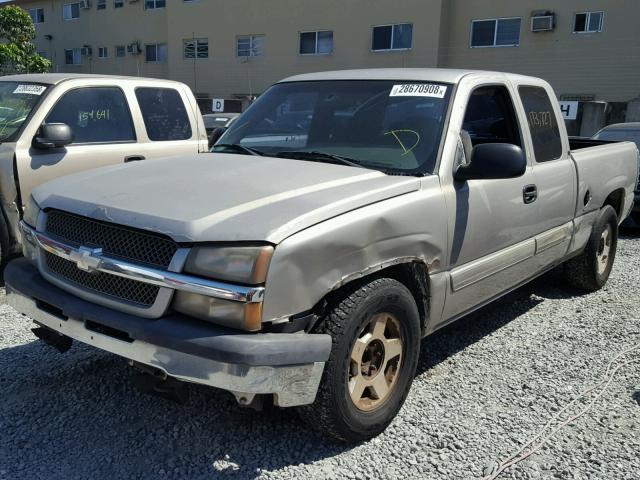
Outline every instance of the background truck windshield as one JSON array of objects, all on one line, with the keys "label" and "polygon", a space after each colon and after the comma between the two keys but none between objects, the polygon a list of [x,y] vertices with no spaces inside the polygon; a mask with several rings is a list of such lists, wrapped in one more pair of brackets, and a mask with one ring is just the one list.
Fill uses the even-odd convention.
[{"label": "background truck windshield", "polygon": [[365,167],[392,173],[433,173],[436,162],[443,126],[452,87],[446,84],[402,81],[317,81],[284,83],[273,86],[264,94],[236,121],[219,141],[213,151],[225,151],[224,145],[250,148],[266,155],[310,159],[310,152],[321,152],[325,157],[318,156],[317,161],[330,160],[329,156],[339,156]]},{"label": "background truck windshield", "polygon": [[26,119],[34,108],[47,88],[46,86],[32,83],[10,82],[0,82],[0,142],[13,141],[15,136],[22,126]]}]

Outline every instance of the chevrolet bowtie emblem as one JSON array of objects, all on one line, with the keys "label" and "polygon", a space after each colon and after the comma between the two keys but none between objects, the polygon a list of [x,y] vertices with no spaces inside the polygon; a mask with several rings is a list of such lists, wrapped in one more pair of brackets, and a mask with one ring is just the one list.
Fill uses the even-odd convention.
[{"label": "chevrolet bowtie emblem", "polygon": [[88,272],[94,271],[99,268],[101,261],[100,257],[102,254],[102,248],[90,248],[82,246],[76,251],[71,251],[69,255],[70,260],[76,263],[77,267],[82,270]]}]

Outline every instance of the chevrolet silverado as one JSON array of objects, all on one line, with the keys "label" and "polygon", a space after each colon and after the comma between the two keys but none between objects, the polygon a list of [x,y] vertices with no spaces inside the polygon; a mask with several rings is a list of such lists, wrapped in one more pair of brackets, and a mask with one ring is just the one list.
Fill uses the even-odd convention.
[{"label": "chevrolet silverado", "polygon": [[572,145],[566,133],[558,103],[549,83],[536,78],[503,73],[436,69],[379,69],[306,74],[281,81],[266,91],[220,138],[211,153],[101,168],[56,179],[32,191],[21,225],[25,257],[11,262],[5,272],[8,303],[37,322],[36,335],[64,351],[73,339],[122,356],[151,379],[152,390],[167,392],[182,380],[230,390],[241,405],[252,405],[271,399],[279,407],[296,407],[306,422],[329,435],[347,441],[367,440],[383,431],[401,408],[414,377],[422,338],[557,266],[563,269],[568,284],[591,292],[604,286],[615,259],[618,226],[631,210],[638,169],[638,151],[633,143]]}]

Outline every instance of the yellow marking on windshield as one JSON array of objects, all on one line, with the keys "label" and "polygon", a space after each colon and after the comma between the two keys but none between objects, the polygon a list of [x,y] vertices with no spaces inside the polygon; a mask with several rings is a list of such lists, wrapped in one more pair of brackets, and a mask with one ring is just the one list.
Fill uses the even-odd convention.
[{"label": "yellow marking on windshield", "polygon": [[[394,130],[384,133],[384,135],[392,135],[402,148],[403,152],[401,156],[404,156],[408,154],[414,149],[415,149],[420,142],[420,134],[414,130],[404,129],[397,129],[399,130]],[[408,133],[412,134],[416,136],[416,141],[411,147],[407,148],[402,140],[399,138],[398,133]]]}]

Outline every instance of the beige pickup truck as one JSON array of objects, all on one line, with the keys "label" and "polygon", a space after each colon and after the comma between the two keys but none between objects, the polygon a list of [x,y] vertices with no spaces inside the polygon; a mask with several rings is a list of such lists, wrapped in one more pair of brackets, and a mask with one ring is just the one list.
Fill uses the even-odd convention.
[{"label": "beige pickup truck", "polygon": [[556,96],[548,83],[538,78],[491,72],[431,69],[383,69],[316,73],[286,79],[267,90],[221,137],[211,153],[103,168],[56,179],[34,190],[22,221],[24,257],[8,263],[5,273],[8,304],[37,322],[34,334],[63,352],[75,340],[124,357],[147,376],[146,386],[163,395],[187,381],[229,390],[242,405],[273,401],[278,407],[295,407],[311,426],[341,440],[358,441],[376,436],[392,421],[410,390],[423,337],[561,264],[569,284],[591,292],[604,286],[614,265],[618,225],[631,211],[638,172],[638,149],[630,142],[586,146],[568,139]]},{"label": "beige pickup truck", "polygon": [[112,164],[151,159],[172,155],[191,154],[208,151],[206,130],[196,101],[190,89],[182,83],[147,78],[70,74],[30,74],[0,77],[0,244],[2,261],[19,251],[18,223],[22,216],[24,204],[35,187],[53,178],[79,171]]}]

